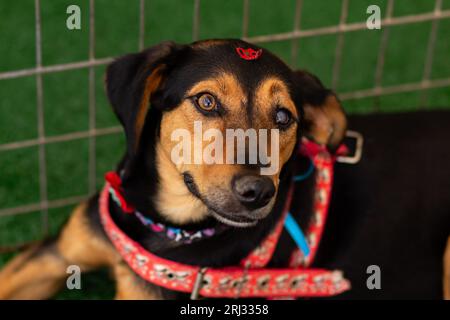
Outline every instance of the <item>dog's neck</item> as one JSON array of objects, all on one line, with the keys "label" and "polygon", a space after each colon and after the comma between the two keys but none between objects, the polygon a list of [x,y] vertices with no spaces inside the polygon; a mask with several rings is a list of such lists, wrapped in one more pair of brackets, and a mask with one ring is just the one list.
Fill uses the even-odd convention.
[{"label": "dog's neck", "polygon": [[[284,174],[280,182],[280,187],[276,201],[271,213],[264,219],[260,221],[255,226],[246,228],[237,228],[233,227],[219,228],[222,224],[213,218],[209,217],[201,221],[188,223],[183,225],[183,229],[196,230],[211,227],[221,229],[214,236],[196,241],[188,244],[168,239],[150,230],[139,221],[136,216],[124,213],[119,206],[110,200],[111,216],[119,227],[134,240],[138,242],[145,248],[153,253],[165,258],[183,263],[216,267],[237,264],[262,241],[281,216],[291,178],[290,174]],[[152,176],[151,172],[144,173],[139,175],[128,175],[124,189],[127,198],[137,209],[153,219],[169,226],[176,226],[159,213],[152,199],[154,194],[145,194],[141,191],[155,189],[147,183]],[[139,173],[139,163],[133,163],[132,167]]]},{"label": "dog's neck", "polygon": [[[168,239],[150,230],[145,226],[133,215],[124,213],[119,206],[110,199],[111,216],[119,227],[129,236],[151,252],[165,258],[183,263],[216,267],[228,265],[235,265],[260,243],[270,231],[280,217],[285,200],[287,189],[283,186],[272,213],[266,218],[262,220],[255,226],[247,228],[241,228],[227,227],[218,232],[212,237],[199,240],[188,244]],[[211,223],[211,225],[217,228],[220,223],[208,218],[208,222],[203,221],[195,224],[190,224],[189,228],[203,228],[206,223]]]}]

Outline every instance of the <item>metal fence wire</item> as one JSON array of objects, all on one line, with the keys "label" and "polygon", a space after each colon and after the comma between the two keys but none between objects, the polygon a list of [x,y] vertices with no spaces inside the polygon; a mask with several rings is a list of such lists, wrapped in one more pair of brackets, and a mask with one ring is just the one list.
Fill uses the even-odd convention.
[{"label": "metal fence wire", "polygon": [[[45,66],[42,63],[41,19],[41,0],[35,0],[35,56],[36,64],[34,68],[0,72],[0,80],[4,80],[29,76],[35,76],[36,86],[36,103],[38,136],[34,139],[0,144],[0,153],[34,146],[38,146],[39,158],[39,176],[40,202],[13,207],[0,208],[0,217],[40,211],[42,216],[42,230],[44,235],[48,233],[49,209],[72,205],[86,199],[88,195],[51,200],[48,199],[48,180],[46,158],[46,146],[50,144],[87,138],[89,142],[89,163],[88,168],[89,194],[94,193],[96,188],[96,138],[121,132],[121,127],[115,126],[104,128],[96,128],[95,123],[96,104],[95,73],[95,67],[108,64],[114,57],[96,59],[95,54],[95,0],[89,0],[89,60]],[[435,0],[434,10],[432,12],[396,17],[393,16],[394,0],[388,0],[386,12],[381,21],[382,31],[374,77],[374,86],[368,89],[346,92],[339,92],[340,100],[348,100],[369,97],[378,97],[389,94],[420,91],[421,97],[425,102],[428,89],[450,87],[450,78],[430,79],[436,42],[438,25],[441,20],[450,18],[450,10],[442,10],[442,0]],[[89,130],[53,136],[46,136],[44,128],[45,120],[43,106],[43,75],[52,73],[87,68],[89,72]],[[428,40],[421,82],[407,83],[391,86],[382,86],[381,81],[383,74],[390,27],[418,23],[422,22],[432,22]],[[367,29],[366,22],[352,23],[346,23],[350,0],[342,0],[342,9],[340,15],[340,20],[337,25],[312,29],[302,30],[300,20],[303,0],[296,0],[293,28],[290,32],[249,37],[248,33],[249,21],[249,6],[250,0],[242,0],[243,7],[242,32],[242,38],[250,42],[262,45],[269,42],[292,40],[291,49],[292,58],[297,56],[299,39],[327,35],[336,35],[337,39],[332,72],[332,87],[336,89],[339,80],[344,42],[344,34],[354,31]],[[146,9],[144,0],[139,0],[139,26],[138,45],[139,49],[144,49],[144,44]],[[196,41],[199,37],[200,23],[200,0],[194,0],[192,39]]]}]

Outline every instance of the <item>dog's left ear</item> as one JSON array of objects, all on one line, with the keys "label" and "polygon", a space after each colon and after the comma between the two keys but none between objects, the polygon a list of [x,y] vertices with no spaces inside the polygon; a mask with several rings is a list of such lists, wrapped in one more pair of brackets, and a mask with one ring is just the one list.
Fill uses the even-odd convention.
[{"label": "dog's left ear", "polygon": [[132,154],[136,152],[149,108],[151,99],[158,91],[164,83],[168,67],[175,58],[176,53],[180,51],[183,46],[170,42],[164,42],[135,54],[130,54],[119,58],[113,62],[107,67],[105,83],[107,95],[115,113],[124,128],[127,140],[128,152]]},{"label": "dog's left ear", "polygon": [[320,144],[325,145],[331,150],[335,150],[340,144],[345,136],[347,125],[347,119],[343,109],[336,95],[330,90],[326,88],[317,77],[306,71],[301,70],[294,72],[294,83],[296,94],[296,100],[303,108],[304,121],[303,122],[303,132],[305,136]]}]

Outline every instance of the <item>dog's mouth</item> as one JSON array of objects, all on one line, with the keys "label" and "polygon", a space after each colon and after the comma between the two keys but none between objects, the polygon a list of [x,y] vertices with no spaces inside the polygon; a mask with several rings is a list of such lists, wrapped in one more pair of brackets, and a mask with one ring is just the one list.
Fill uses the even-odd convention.
[{"label": "dog's mouth", "polygon": [[257,224],[258,220],[248,218],[244,217],[238,217],[240,218],[226,216],[208,207],[208,213],[217,220],[222,223],[233,227],[244,228],[253,226]]},{"label": "dog's mouth", "polygon": [[190,192],[197,198],[202,201],[204,205],[208,208],[208,214],[214,218],[221,223],[230,226],[240,228],[245,228],[254,226],[258,223],[259,219],[253,219],[249,217],[240,215],[235,217],[235,215],[231,216],[224,213],[220,210],[211,204],[205,199],[201,195],[197,187],[193,178],[188,172],[183,173],[183,177],[185,184]]}]

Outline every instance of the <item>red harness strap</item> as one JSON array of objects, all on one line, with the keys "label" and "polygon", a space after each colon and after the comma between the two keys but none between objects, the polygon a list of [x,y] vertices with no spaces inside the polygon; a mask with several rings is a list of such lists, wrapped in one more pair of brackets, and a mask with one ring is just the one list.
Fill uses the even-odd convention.
[{"label": "red harness strap", "polygon": [[[281,218],[266,239],[241,262],[241,267],[207,268],[179,263],[156,256],[128,237],[113,221],[109,212],[109,192],[110,186],[118,190],[118,185],[112,186],[107,182],[100,195],[100,215],[105,231],[127,264],[142,278],[156,285],[172,290],[190,293],[194,296],[231,298],[236,297],[323,297],[335,295],[343,292],[351,288],[348,280],[344,279],[340,271],[330,271],[322,269],[305,269],[297,267],[305,264],[301,252],[296,251],[291,260],[290,268],[264,268],[270,260],[283,229],[284,221],[290,206],[294,186],[290,187],[286,203]],[[318,248],[318,240],[322,234],[329,203],[334,157],[330,155],[326,149],[306,141],[301,151],[311,157],[317,170],[318,191],[315,202],[315,218],[323,219],[320,224],[315,221],[308,226],[307,235],[311,251],[307,261],[311,262]],[[316,237],[315,243],[312,236]]]},{"label": "red harness strap", "polygon": [[300,152],[304,155],[309,157],[313,163],[317,173],[315,176],[315,187],[316,189],[313,207],[313,214],[306,231],[306,237],[310,249],[310,253],[307,257],[303,255],[302,251],[298,248],[292,253],[289,266],[294,268],[301,267],[308,267],[312,264],[318,249],[325,225],[329,207],[333,182],[334,164],[337,157],[347,153],[347,148],[343,143],[334,154],[330,154],[326,147],[313,142],[303,137]]}]

